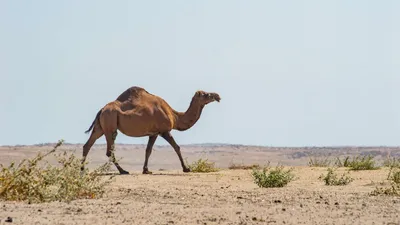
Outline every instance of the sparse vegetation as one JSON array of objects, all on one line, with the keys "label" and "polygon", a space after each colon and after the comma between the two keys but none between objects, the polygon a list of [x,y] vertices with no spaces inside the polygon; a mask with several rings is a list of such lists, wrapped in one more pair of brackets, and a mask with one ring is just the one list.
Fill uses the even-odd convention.
[{"label": "sparse vegetation", "polygon": [[324,158],[312,157],[314,158],[309,158],[308,166],[309,165],[311,167],[329,167],[331,163],[331,161],[328,157]]},{"label": "sparse vegetation", "polygon": [[213,162],[208,162],[208,159],[203,159],[201,158],[191,164],[187,163],[189,168],[192,171],[190,172],[200,173],[204,173],[215,172],[219,171],[219,169],[215,167],[215,163]]},{"label": "sparse vegetation", "polygon": [[394,171],[391,177],[391,180],[396,184],[400,185],[400,170],[395,170],[397,171]]},{"label": "sparse vegetation", "polygon": [[400,158],[393,157],[389,157],[385,159],[383,163],[383,166],[391,168],[400,168]]},{"label": "sparse vegetation", "polygon": [[370,170],[379,169],[378,165],[377,167],[373,156],[369,155],[364,155],[366,156],[353,156],[351,159],[350,156],[346,156],[343,160],[338,157],[337,156],[335,163],[333,164],[337,167],[347,167],[351,169],[349,170]]},{"label": "sparse vegetation", "polygon": [[388,176],[388,179],[390,183],[390,186],[388,187],[376,187],[376,189],[370,194],[372,195],[376,195],[374,196],[381,195],[400,196],[400,169],[398,168],[394,168],[392,172],[392,169],[391,169]]},{"label": "sparse vegetation", "polygon": [[256,169],[260,169],[261,167],[260,165],[256,164],[247,165],[241,164],[236,164],[232,163],[228,168],[228,169],[233,170],[245,170]]},{"label": "sparse vegetation", "polygon": [[341,160],[340,157],[337,157],[335,163],[334,163],[336,167],[350,167],[350,157],[348,156],[343,159],[345,160]]},{"label": "sparse vegetation", "polygon": [[350,170],[372,170],[379,169],[379,167],[374,164],[376,163],[373,156],[367,155],[365,156],[359,156],[353,157],[353,158],[349,163],[348,167],[350,167]]},{"label": "sparse vegetation", "polygon": [[63,153],[55,154],[59,164],[58,166],[51,165],[43,158],[55,153],[57,148],[62,145],[63,140],[60,140],[52,150],[44,154],[38,153],[33,159],[24,160],[16,166],[14,162],[7,167],[0,165],[1,169],[0,174],[0,199],[14,201],[27,201],[33,203],[56,201],[64,201],[68,202],[76,199],[87,198],[97,198],[102,196],[105,191],[105,187],[112,179],[104,180],[100,175],[109,169],[110,163],[106,163],[90,173],[87,169],[81,172],[81,160],[77,158],[72,154]]},{"label": "sparse vegetation", "polygon": [[[400,165],[400,158],[394,158],[396,157],[391,158],[389,157],[384,161],[383,165],[387,167],[389,167],[389,172],[387,178],[389,181],[392,177],[392,175],[394,175],[393,179],[398,182],[395,183],[400,183],[400,171],[399,173]],[[396,173],[398,172],[399,172],[397,176]],[[394,174],[391,173],[394,171]]]},{"label": "sparse vegetation", "polygon": [[283,187],[285,186],[294,179],[293,168],[291,168],[285,171],[283,165],[279,165],[275,167],[277,168],[272,169],[268,166],[267,166],[260,170],[261,169],[253,169],[252,174],[253,179],[256,184],[260,187],[264,188]]},{"label": "sparse vegetation", "polygon": [[327,169],[328,173],[324,176],[325,175],[322,175],[318,178],[322,180],[325,182],[325,185],[332,186],[339,186],[346,185],[352,182],[354,179],[349,176],[349,172],[345,173],[343,173],[338,179],[338,174],[336,173],[334,169],[330,168]]},{"label": "sparse vegetation", "polygon": [[347,155],[342,161],[338,156],[334,164],[337,167],[347,167],[351,170],[372,170],[379,169],[379,166],[377,166],[373,156],[371,155],[367,155],[363,156],[354,156],[351,158]]}]

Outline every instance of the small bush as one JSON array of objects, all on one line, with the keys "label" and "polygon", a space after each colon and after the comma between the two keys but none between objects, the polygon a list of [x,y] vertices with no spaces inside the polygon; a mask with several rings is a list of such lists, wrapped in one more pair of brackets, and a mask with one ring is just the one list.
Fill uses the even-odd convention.
[{"label": "small bush", "polygon": [[399,170],[398,168],[393,171],[392,170],[389,172],[388,179],[390,182],[390,186],[388,187],[376,187],[376,189],[370,194],[372,195],[376,195],[374,196],[381,195],[400,196],[400,168]]},{"label": "small bush", "polygon": [[335,166],[340,167],[349,167],[351,171],[352,170],[372,170],[379,169],[379,167],[374,165],[376,164],[375,163],[374,156],[368,155],[364,156],[357,156],[352,158],[351,160],[349,156],[348,156],[342,160],[338,157],[337,157],[335,162]]},{"label": "small bush", "polygon": [[342,174],[340,178],[338,178],[338,176],[332,168],[328,168],[328,172],[325,176],[323,175],[322,175],[318,178],[321,179],[325,182],[325,185],[332,186],[339,186],[346,185],[352,182],[354,179],[349,176],[348,175],[349,171],[347,174],[345,173]]},{"label": "small bush", "polygon": [[380,168],[377,166],[375,166],[375,162],[373,158],[375,157],[368,155],[366,156],[361,156],[353,157],[353,158],[349,163],[350,170],[374,170]]},{"label": "small bush", "polygon": [[348,155],[343,161],[339,158],[341,157],[337,157],[335,163],[334,163],[336,167],[350,167],[350,158]]},{"label": "small bush", "polygon": [[253,179],[256,184],[260,187],[264,188],[283,187],[285,186],[294,179],[294,175],[292,174],[293,168],[291,168],[285,171],[282,166],[276,166],[276,168],[272,169],[268,167],[264,167],[262,170],[258,169],[253,169],[252,174]]},{"label": "small bush", "polygon": [[321,158],[313,157],[315,158],[310,158],[308,164],[311,167],[329,167],[331,163],[331,161],[328,157],[326,158]]},{"label": "small bush", "polygon": [[400,170],[398,170],[392,173],[394,174],[392,175],[391,180],[396,184],[400,184]]},{"label": "small bush", "polygon": [[374,196],[383,195],[396,196],[400,196],[400,185],[397,185],[392,183],[390,186],[391,187],[382,188],[384,187],[376,187],[376,189],[370,193]]},{"label": "small bush", "polygon": [[99,175],[109,169],[110,163],[107,163],[90,173],[85,169],[81,174],[81,160],[77,158],[72,154],[68,155],[66,152],[55,155],[58,160],[59,166],[51,166],[44,158],[54,153],[58,147],[62,145],[63,141],[61,139],[52,150],[45,154],[38,153],[34,158],[22,161],[19,165],[15,166],[14,162],[7,167],[1,165],[0,178],[0,199],[12,201],[27,201],[33,203],[56,201],[64,201],[68,202],[75,199],[86,198],[97,198],[102,196],[105,191],[105,187],[110,181],[103,181]]},{"label": "small bush", "polygon": [[201,159],[201,158],[191,164],[188,165],[188,166],[191,171],[191,172],[200,173],[216,172],[220,170],[219,169],[215,167],[215,163],[211,162],[208,162],[208,159]]}]

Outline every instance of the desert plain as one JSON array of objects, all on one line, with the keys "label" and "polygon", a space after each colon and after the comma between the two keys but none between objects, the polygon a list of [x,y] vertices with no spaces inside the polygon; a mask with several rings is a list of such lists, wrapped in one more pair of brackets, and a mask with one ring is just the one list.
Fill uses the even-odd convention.
[{"label": "desert plain", "polygon": [[[209,173],[183,173],[177,155],[170,146],[155,146],[149,162],[149,167],[153,175],[141,175],[144,159],[145,145],[116,144],[116,156],[123,168],[129,171],[130,175],[117,175],[101,199],[76,200],[69,203],[59,202],[32,204],[21,202],[0,202],[0,224],[139,224],[143,225],[152,224],[205,224],[329,224],[400,224],[400,198],[391,196],[373,196],[369,194],[378,187],[387,185],[388,168],[381,168],[377,170],[351,171],[350,175],[355,181],[345,186],[327,186],[318,178],[322,174],[326,174],[326,167],[308,167],[309,157],[328,157],[363,155],[374,155],[377,162],[382,162],[388,155],[400,157],[400,147],[356,147],[350,146],[328,147],[271,147],[217,144],[182,145],[181,149],[183,156],[189,163],[201,158],[214,162],[221,171]],[[271,166],[281,164],[288,168],[293,166],[296,179],[283,188],[260,188],[253,181],[250,170],[233,170],[228,167],[234,164],[248,165],[253,164],[264,165],[269,161]],[[13,161],[18,162],[23,159],[35,156],[40,151],[48,151],[54,144],[42,144],[27,146],[0,146],[0,164],[7,165]],[[105,145],[98,144],[93,147],[88,156],[88,167],[93,168],[102,164],[108,160],[105,154]],[[71,151],[80,156],[82,146],[78,144],[65,144],[59,149]],[[345,172],[347,168],[339,168],[338,172]],[[109,174],[118,173],[113,167]]]}]

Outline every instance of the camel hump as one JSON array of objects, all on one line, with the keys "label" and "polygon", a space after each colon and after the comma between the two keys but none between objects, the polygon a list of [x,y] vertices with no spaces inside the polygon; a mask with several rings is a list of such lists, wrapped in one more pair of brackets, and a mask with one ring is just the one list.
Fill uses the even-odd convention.
[{"label": "camel hump", "polygon": [[133,86],[128,89],[129,90],[132,92],[140,92],[144,91],[147,92],[144,88],[136,86]]},{"label": "camel hump", "polygon": [[143,92],[148,93],[144,88],[136,86],[132,86],[126,90],[121,94],[120,95],[116,100],[122,102],[127,101],[129,99],[136,98],[142,94]]}]

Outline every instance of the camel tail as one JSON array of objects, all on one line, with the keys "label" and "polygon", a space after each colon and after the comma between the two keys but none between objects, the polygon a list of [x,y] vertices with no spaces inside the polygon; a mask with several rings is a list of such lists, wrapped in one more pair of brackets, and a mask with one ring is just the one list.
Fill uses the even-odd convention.
[{"label": "camel tail", "polygon": [[99,110],[99,111],[96,116],[94,120],[88,130],[85,131],[85,133],[89,133],[91,131],[95,124],[97,119],[98,119],[100,115],[102,110]]}]

